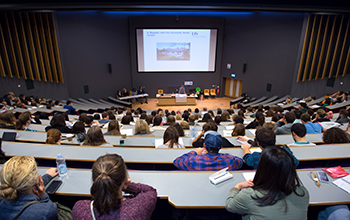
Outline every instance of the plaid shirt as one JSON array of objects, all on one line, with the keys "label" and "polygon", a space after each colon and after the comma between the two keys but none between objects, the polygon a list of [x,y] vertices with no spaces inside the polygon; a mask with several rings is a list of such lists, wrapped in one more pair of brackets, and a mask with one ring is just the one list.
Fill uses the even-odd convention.
[{"label": "plaid shirt", "polygon": [[222,169],[228,167],[228,170],[236,170],[242,167],[243,161],[241,158],[228,154],[215,153],[215,154],[208,153],[204,155],[197,155],[196,151],[192,151],[179,157],[175,159],[173,163],[178,169],[185,170],[190,171],[188,170],[205,171],[217,171]]}]

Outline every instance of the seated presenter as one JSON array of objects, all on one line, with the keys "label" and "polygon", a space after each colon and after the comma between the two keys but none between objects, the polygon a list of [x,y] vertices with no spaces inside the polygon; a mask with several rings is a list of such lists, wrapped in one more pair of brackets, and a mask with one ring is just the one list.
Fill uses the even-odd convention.
[{"label": "seated presenter", "polygon": [[[137,92],[138,95],[143,94],[145,94],[145,91],[144,91],[142,86],[140,86],[138,91]],[[145,103],[148,103],[147,98],[147,96],[144,96],[145,100]],[[141,104],[143,104],[142,99],[142,97],[139,98]]]},{"label": "seated presenter", "polygon": [[184,86],[182,85],[179,89],[179,94],[186,94],[186,92]]}]

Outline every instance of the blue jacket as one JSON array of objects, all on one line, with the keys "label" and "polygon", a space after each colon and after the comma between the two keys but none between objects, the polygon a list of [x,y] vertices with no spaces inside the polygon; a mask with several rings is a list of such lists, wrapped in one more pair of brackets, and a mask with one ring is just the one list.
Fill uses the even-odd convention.
[{"label": "blue jacket", "polygon": [[[28,207],[25,210],[18,219],[21,220],[58,220],[59,218],[56,204],[52,202],[49,198],[48,194],[46,194],[41,198],[40,198],[33,194],[20,194],[18,200],[12,201],[8,201],[0,197],[0,220],[10,220],[14,218],[18,213],[20,213],[23,208],[28,202],[34,201],[38,201],[41,203],[36,203],[32,204]],[[47,174],[42,176],[45,186],[51,180],[51,176]]]}]

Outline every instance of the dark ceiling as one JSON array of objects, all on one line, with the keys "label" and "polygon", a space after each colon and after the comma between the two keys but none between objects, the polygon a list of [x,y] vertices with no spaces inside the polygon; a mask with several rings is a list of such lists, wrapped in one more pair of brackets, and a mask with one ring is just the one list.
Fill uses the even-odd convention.
[{"label": "dark ceiling", "polygon": [[71,10],[99,10],[134,11],[132,10],[139,11],[272,11],[307,12],[343,13],[350,13],[350,0],[345,1],[343,0],[262,0],[209,0],[171,0],[167,1],[161,0],[152,0],[148,1],[136,0],[119,1],[105,0],[100,1],[92,0],[31,0],[30,3],[26,0],[0,0],[0,10],[21,10],[25,11],[48,10],[64,11]]}]

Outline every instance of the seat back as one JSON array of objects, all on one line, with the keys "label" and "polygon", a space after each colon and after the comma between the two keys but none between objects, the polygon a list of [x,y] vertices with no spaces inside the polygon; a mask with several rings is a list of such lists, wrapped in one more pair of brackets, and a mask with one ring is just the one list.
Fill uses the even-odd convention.
[{"label": "seat back", "polygon": [[216,94],[216,93],[215,89],[210,89],[210,94],[211,96],[215,96]]},{"label": "seat back", "polygon": [[158,94],[163,94],[163,89],[158,89]]},{"label": "seat back", "polygon": [[204,89],[204,95],[209,95],[209,89]]}]

